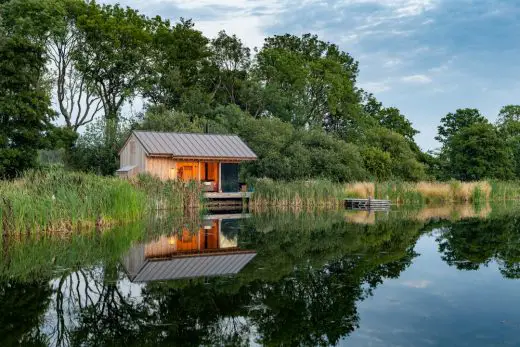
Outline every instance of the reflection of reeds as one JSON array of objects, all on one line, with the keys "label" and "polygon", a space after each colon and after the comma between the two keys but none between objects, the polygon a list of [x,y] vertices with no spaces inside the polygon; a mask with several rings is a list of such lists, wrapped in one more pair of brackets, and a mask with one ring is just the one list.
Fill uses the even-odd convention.
[{"label": "reflection of reeds", "polygon": [[492,210],[490,204],[486,203],[485,205],[479,206],[471,204],[458,204],[438,206],[428,207],[415,211],[410,212],[409,217],[416,220],[425,222],[430,220],[441,219],[455,221],[463,219],[479,217],[483,219],[488,217]]},{"label": "reflection of reeds", "polygon": [[373,211],[346,211],[345,216],[347,222],[355,224],[368,225],[374,225],[376,222],[376,213]]}]

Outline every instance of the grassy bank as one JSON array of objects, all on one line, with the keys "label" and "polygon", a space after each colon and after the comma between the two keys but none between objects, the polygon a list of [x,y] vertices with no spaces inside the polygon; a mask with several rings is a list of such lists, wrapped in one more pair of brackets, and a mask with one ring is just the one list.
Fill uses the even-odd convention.
[{"label": "grassy bank", "polygon": [[146,176],[140,176],[131,181],[126,181],[111,177],[102,177],[90,174],[71,172],[60,169],[52,169],[44,171],[31,171],[26,173],[23,178],[12,181],[0,181],[0,232],[68,232],[79,229],[85,229],[116,224],[140,219],[146,214],[159,209],[183,210],[183,207],[200,207],[201,193],[197,185],[172,182],[165,182]]},{"label": "grassy bank", "polygon": [[348,197],[386,199],[400,205],[407,204],[421,205],[432,204],[458,203],[462,202],[481,203],[489,201],[503,201],[520,199],[520,182],[502,182],[498,181],[462,182],[457,181],[441,182],[371,182],[339,183],[323,180],[284,182],[265,179],[261,179],[253,182],[254,190],[251,206],[257,209],[271,206],[283,209],[325,208],[342,206],[343,200]]}]

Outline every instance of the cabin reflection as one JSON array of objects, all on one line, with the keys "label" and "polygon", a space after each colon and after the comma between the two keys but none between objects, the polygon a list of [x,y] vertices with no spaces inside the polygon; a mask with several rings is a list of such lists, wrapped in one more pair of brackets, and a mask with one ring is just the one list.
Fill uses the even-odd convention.
[{"label": "cabin reflection", "polygon": [[199,230],[195,232],[184,229],[161,237],[151,242],[134,246],[123,259],[122,262],[129,278],[133,282],[144,282],[230,275],[236,274],[257,255],[254,250],[246,250],[238,248],[238,237],[239,219],[248,215],[228,215],[218,216],[214,215],[205,218]]}]

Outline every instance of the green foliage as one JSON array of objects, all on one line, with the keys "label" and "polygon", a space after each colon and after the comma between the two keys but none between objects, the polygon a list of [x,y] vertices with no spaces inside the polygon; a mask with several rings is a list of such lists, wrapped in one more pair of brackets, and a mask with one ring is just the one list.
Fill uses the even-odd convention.
[{"label": "green foliage", "polygon": [[503,107],[500,111],[498,115],[496,124],[498,128],[501,132],[507,136],[516,136],[520,135],[520,105],[508,105]]},{"label": "green foliage", "polygon": [[512,178],[513,172],[510,150],[507,146],[507,144],[496,129],[490,123],[476,123],[463,129],[451,137],[448,143],[449,170],[452,177],[462,180],[478,180],[486,178],[508,179]]},{"label": "green foliage", "polygon": [[401,135],[385,128],[375,128],[367,131],[367,142],[370,146],[379,150],[380,152],[387,153],[390,158],[391,168],[390,172],[391,172],[393,178],[400,179],[407,181],[417,181],[425,178],[425,170],[424,165],[419,162],[415,154],[412,150],[408,141]]},{"label": "green foliage", "polygon": [[119,113],[123,103],[147,85],[151,69],[150,58],[152,47],[153,37],[152,33],[161,22],[148,19],[131,8],[123,8],[118,5],[99,5],[94,2],[89,2],[84,13],[77,18],[77,26],[82,39],[82,45],[73,53],[77,70],[85,77],[86,81],[92,84],[103,103],[105,119],[118,122]]},{"label": "green foliage", "polygon": [[329,136],[322,130],[316,129],[308,131],[294,128],[293,126],[278,119],[271,119],[267,118],[257,119],[247,117],[237,124],[237,132],[259,156],[259,160],[246,165],[246,176],[259,177],[267,177],[276,179],[289,180],[321,177],[336,181],[362,180],[366,177],[363,161],[357,146]]},{"label": "green foliage", "polygon": [[488,123],[487,119],[480,114],[479,110],[475,109],[457,109],[455,113],[450,113],[441,119],[441,124],[438,128],[438,135],[435,139],[439,141],[444,146],[446,146],[453,136],[463,129],[471,126],[476,123]]},{"label": "green foliage", "polygon": [[384,151],[379,148],[370,146],[363,148],[362,153],[364,164],[372,179],[385,180],[389,179],[392,175],[392,159],[390,153]]},{"label": "green foliage", "polygon": [[106,123],[114,123],[114,121],[100,118],[87,126],[85,131],[78,139],[73,147],[68,152],[66,159],[68,166],[73,169],[107,176],[114,175],[115,171],[119,168],[118,151],[121,148],[128,137],[130,129],[128,124],[120,122],[113,126],[113,134],[109,136],[106,131]]},{"label": "green foliage", "polygon": [[205,86],[201,77],[201,71],[207,63],[206,58],[211,54],[207,46],[209,41],[201,32],[195,29],[192,20],[182,20],[172,27],[168,21],[160,23],[153,37],[153,49],[151,78],[144,90],[144,96],[150,98],[154,104],[163,105],[169,109],[190,105],[186,100],[194,101],[194,95],[201,96],[198,101],[206,104],[209,100],[204,101]]},{"label": "green foliage", "polygon": [[265,87],[263,87],[265,110],[270,114],[298,127],[306,125],[317,126],[323,126],[332,131],[337,129],[342,124],[355,118],[359,112],[358,104],[361,98],[355,86],[355,82],[358,71],[358,63],[348,54],[339,50],[336,45],[319,40],[315,35],[306,34],[300,37],[287,34],[280,36],[275,36],[266,38],[264,45],[258,54],[254,72]]},{"label": "green foliage", "polygon": [[[19,1],[13,1],[0,6],[0,64],[0,121],[0,178],[13,177],[36,165],[37,161],[37,150],[46,146],[45,133],[51,128],[50,121],[55,117],[50,107],[50,95],[44,82],[45,66],[46,62],[43,41],[44,36],[49,29],[49,7],[36,1],[23,2]],[[41,25],[36,28],[35,23]]]}]

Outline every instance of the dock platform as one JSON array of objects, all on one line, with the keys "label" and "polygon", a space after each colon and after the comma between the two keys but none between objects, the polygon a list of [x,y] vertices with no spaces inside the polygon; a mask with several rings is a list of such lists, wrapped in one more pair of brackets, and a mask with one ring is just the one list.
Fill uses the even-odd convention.
[{"label": "dock platform", "polygon": [[391,206],[391,200],[363,199],[348,198],[343,201],[345,201],[345,206],[347,209],[360,210],[389,210]]},{"label": "dock platform", "polygon": [[251,192],[207,192],[203,194],[206,199],[249,199],[251,196]]}]

